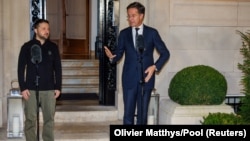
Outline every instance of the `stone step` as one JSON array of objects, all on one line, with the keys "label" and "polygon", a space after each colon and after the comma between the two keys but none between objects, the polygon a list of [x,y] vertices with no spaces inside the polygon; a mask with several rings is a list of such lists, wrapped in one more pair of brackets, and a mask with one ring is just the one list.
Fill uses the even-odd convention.
[{"label": "stone step", "polygon": [[[95,122],[91,122],[71,123],[73,122],[66,123],[68,122],[60,123],[56,122],[55,125],[54,136],[55,134],[55,141],[108,141],[110,140],[109,133],[109,129],[110,125],[121,125],[123,121],[119,120],[114,120],[116,121]],[[20,136],[22,137],[16,138],[7,138],[7,133],[6,128],[0,128],[0,141],[25,141],[25,135]],[[41,136],[42,134],[42,124],[39,128],[40,134],[39,133],[40,139],[40,141],[43,141]]]},{"label": "stone step", "polygon": [[99,82],[99,78],[98,76],[86,75],[88,76],[77,75],[73,76],[65,75],[64,77],[63,75],[62,82],[64,85],[69,84],[92,84],[96,85],[97,84],[98,86]]},{"label": "stone step", "polygon": [[99,66],[99,60],[93,59],[78,59],[80,60],[76,59],[63,59],[62,61],[62,65],[63,69],[65,67],[95,67]]},{"label": "stone step", "polygon": [[[58,123],[64,123],[62,122],[72,123],[91,122],[102,122],[113,121],[118,120],[118,113],[117,109],[113,106],[90,106],[82,105],[84,106],[78,105],[70,105],[72,106],[66,105],[60,105],[62,106],[57,106],[57,111],[55,115],[55,121]],[[40,114],[40,117],[42,121],[42,114]]]},{"label": "stone step", "polygon": [[91,67],[63,67],[62,73],[63,77],[65,75],[81,75],[85,76],[92,75],[99,76],[99,68],[97,67],[93,67],[89,66]]},{"label": "stone step", "polygon": [[95,93],[99,94],[99,84],[62,84],[62,93],[68,93],[66,94],[75,93]]},{"label": "stone step", "polygon": [[91,59],[82,60],[72,59],[63,59],[62,62],[62,93],[68,93],[66,94],[77,93],[99,93],[99,60]]},{"label": "stone step", "polygon": [[[90,101],[66,101],[62,101],[57,104],[55,118],[55,141],[109,141],[109,127],[112,123],[112,125],[118,125],[122,124],[122,121],[118,119],[118,111],[115,106],[103,106],[99,105],[89,106]],[[19,138],[7,138],[7,129],[5,125],[3,128],[0,128],[0,141],[25,141],[25,136],[23,135]],[[39,119],[40,123],[39,128],[40,134],[40,140],[42,141],[41,137],[42,133],[43,119],[42,114],[40,111]]]}]

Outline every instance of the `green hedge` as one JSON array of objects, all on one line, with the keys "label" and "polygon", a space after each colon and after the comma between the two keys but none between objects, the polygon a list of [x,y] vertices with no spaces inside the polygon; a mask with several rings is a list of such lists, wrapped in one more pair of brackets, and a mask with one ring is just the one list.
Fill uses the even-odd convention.
[{"label": "green hedge", "polygon": [[168,89],[169,97],[174,101],[182,105],[217,105],[222,104],[225,98],[227,91],[227,82],[225,78],[220,72],[213,68],[209,66],[201,65],[197,65],[193,66],[187,67],[176,73],[176,74],[172,79],[170,82],[169,91]]},{"label": "green hedge", "polygon": [[239,125],[243,124],[242,118],[239,116],[235,114],[231,113],[223,113],[217,112],[219,113],[209,113],[209,115],[205,117],[203,117],[203,121],[201,121],[201,124],[204,125]]}]

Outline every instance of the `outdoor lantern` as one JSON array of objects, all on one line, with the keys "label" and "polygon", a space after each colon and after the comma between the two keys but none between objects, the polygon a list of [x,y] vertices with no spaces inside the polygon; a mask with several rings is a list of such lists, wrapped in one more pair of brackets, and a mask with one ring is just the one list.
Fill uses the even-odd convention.
[{"label": "outdoor lantern", "polygon": [[158,124],[159,112],[159,94],[157,93],[155,89],[152,92],[150,101],[149,105],[148,114],[148,123],[149,125],[153,125]]},{"label": "outdoor lantern", "polygon": [[7,119],[8,117],[7,136],[9,138],[18,138],[23,136],[23,120],[24,116],[23,111],[23,104],[22,97],[20,93],[20,92],[17,87],[13,87],[13,84],[18,81],[12,81],[11,84],[12,88],[10,89],[10,93],[8,93],[7,100]]},{"label": "outdoor lantern", "polygon": [[8,111],[7,109],[8,115],[8,122],[7,133],[7,137],[22,137],[23,135],[23,108],[22,97],[20,96],[12,96],[8,95],[7,101],[7,105]]}]

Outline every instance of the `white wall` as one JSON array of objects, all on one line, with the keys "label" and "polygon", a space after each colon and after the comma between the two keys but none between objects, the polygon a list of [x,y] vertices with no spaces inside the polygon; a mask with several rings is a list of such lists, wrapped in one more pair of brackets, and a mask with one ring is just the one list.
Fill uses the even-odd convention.
[{"label": "white wall", "polygon": [[[1,17],[0,26],[0,59],[1,57],[0,64],[0,74],[1,72],[0,79],[1,77],[0,84],[0,105],[1,103],[0,110],[0,127],[6,123],[7,119],[7,95],[11,86],[11,80],[17,79],[17,64],[20,48],[22,44],[30,39],[29,20],[29,0],[15,1],[17,0],[0,0],[0,19]],[[2,125],[1,123],[2,120]]]},{"label": "white wall", "polygon": [[[170,11],[169,32],[163,33],[168,35],[166,39],[168,46],[171,51],[171,58],[167,66],[168,69],[169,67],[167,79],[170,80],[176,72],[185,67],[192,65],[202,64],[211,66],[215,68],[225,75],[228,83],[228,95],[233,94],[239,94],[241,87],[239,82],[241,78],[241,73],[237,67],[237,65],[242,59],[239,50],[241,43],[240,36],[236,34],[236,30],[245,31],[250,28],[250,17],[246,14],[250,12],[250,1],[226,0],[201,0],[203,1],[195,0],[170,0]],[[163,87],[159,88],[159,90],[165,94]],[[159,79],[157,87],[162,84]],[[160,12],[155,11],[156,13]]]},{"label": "white wall", "polygon": [[[2,20],[1,20],[0,25],[0,65],[1,67],[3,63],[3,50],[2,52],[3,44],[3,35],[2,24]],[[2,95],[1,93],[3,93],[2,89],[3,83],[3,81],[0,81],[0,89],[1,89],[0,94],[0,112],[2,116]],[[3,2],[4,1],[0,0],[0,19],[2,19],[3,19]],[[3,80],[3,71],[2,66],[0,69],[0,80]],[[1,116],[0,119],[0,127],[2,127],[3,123]]]},{"label": "white wall", "polygon": [[90,2],[91,10],[90,15],[91,13],[90,17],[91,17],[90,21],[91,21],[90,27],[91,31],[90,40],[90,50],[93,51],[95,50],[95,44],[97,33],[97,26],[98,22],[97,18],[98,10],[97,8],[98,4],[97,0],[91,0]]}]

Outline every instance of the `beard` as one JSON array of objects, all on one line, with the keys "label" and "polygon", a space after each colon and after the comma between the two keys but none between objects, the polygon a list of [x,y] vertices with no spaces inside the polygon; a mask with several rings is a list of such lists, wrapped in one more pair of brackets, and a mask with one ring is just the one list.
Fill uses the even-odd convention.
[{"label": "beard", "polygon": [[37,35],[38,37],[39,38],[43,40],[47,40],[49,37],[49,35],[47,34],[43,35],[39,34]]}]

